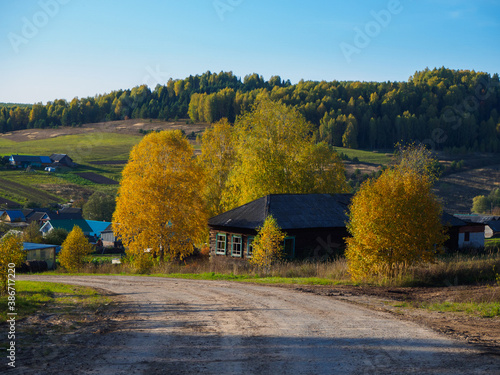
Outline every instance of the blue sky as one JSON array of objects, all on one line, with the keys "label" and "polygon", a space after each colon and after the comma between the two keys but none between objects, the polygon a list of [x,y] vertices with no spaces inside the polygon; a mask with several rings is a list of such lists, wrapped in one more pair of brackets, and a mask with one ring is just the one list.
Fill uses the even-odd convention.
[{"label": "blue sky", "polygon": [[500,73],[500,1],[486,0],[370,0],[348,1],[326,0],[162,0],[121,1],[89,0],[0,0],[0,102],[30,103],[89,96],[132,87],[145,83],[154,88],[157,83],[165,84],[169,77],[180,78],[205,72],[231,71],[241,77],[255,72],[269,79],[273,74],[297,83],[300,79],[318,80],[406,81],[417,70],[444,66],[455,69],[468,69],[493,73]]}]

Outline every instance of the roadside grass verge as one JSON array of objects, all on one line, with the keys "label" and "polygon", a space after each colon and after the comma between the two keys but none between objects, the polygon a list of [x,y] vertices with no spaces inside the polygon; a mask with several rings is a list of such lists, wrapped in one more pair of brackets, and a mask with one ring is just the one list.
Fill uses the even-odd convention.
[{"label": "roadside grass verge", "polygon": [[[92,288],[86,287],[47,282],[17,281],[15,285],[16,291],[15,306],[17,315],[16,320],[27,317],[35,313],[40,314],[60,314],[64,315],[71,314],[78,310],[84,310],[91,312],[111,302],[110,298],[102,295]],[[8,309],[7,308],[8,296],[2,296],[0,299],[0,323],[6,322]]]},{"label": "roadside grass verge", "polygon": [[424,303],[416,306],[416,307],[425,309],[433,311],[452,312],[463,312],[467,314],[472,315],[479,316],[485,318],[490,318],[500,316],[500,302],[479,302],[481,303],[473,302],[444,302],[440,303]]}]

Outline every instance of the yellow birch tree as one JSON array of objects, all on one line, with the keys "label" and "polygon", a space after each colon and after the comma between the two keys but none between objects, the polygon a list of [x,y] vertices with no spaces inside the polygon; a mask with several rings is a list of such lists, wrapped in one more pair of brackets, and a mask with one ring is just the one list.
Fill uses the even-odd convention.
[{"label": "yellow birch tree", "polygon": [[275,218],[270,214],[265,220],[261,228],[259,228],[257,236],[254,239],[252,244],[253,248],[252,257],[248,259],[250,263],[269,269],[272,263],[280,259],[284,256],[284,240],[286,235],[279,227]]},{"label": "yellow birch tree", "polygon": [[21,238],[16,235],[8,234],[0,239],[0,295],[7,295],[8,285],[9,264],[13,264],[17,267],[19,267],[25,259],[26,255],[23,249],[23,244]]},{"label": "yellow birch tree", "polygon": [[62,245],[61,251],[58,258],[61,265],[66,268],[70,272],[78,272],[84,263],[84,257],[93,252],[93,248],[80,227],[75,225],[66,238]]},{"label": "yellow birch tree", "polygon": [[201,242],[205,238],[207,218],[204,199],[204,173],[200,165],[195,161],[193,148],[179,130],[149,133],[142,141],[132,149],[128,162],[123,171],[117,198],[116,209],[113,216],[113,229],[124,245],[131,256],[140,255],[147,251],[162,263],[166,257],[183,259],[194,251],[194,244]]},{"label": "yellow birch tree", "polygon": [[447,238],[441,220],[442,208],[432,190],[433,177],[428,173],[424,173],[427,169],[409,167],[409,162],[404,162],[394,168],[385,170],[378,179],[370,179],[364,182],[352,201],[350,208],[348,230],[352,237],[346,239],[347,243],[346,255],[351,275],[354,280],[361,280],[372,275],[382,275],[391,276],[398,270],[420,262],[429,262],[433,260]]},{"label": "yellow birch tree", "polygon": [[326,145],[318,146],[314,144],[312,133],[312,127],[297,110],[280,103],[272,101],[264,96],[260,96],[257,100],[253,110],[237,119],[235,125],[235,139],[236,161],[230,173],[226,189],[223,194],[223,205],[225,209],[230,209],[269,194],[298,193],[340,193],[348,190],[345,180],[343,165],[333,149],[329,149]]},{"label": "yellow birch tree", "polygon": [[210,128],[206,129],[202,137],[201,144],[201,154],[198,159],[206,175],[206,181],[204,193],[208,212],[210,217],[217,215],[225,211],[222,200],[223,191],[225,191],[229,174],[234,164],[236,156],[234,147],[233,132],[233,128],[226,119],[222,119]]}]

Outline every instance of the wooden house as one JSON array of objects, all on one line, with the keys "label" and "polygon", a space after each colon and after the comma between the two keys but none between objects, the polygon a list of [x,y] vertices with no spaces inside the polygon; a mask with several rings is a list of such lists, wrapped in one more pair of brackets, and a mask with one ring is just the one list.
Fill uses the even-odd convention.
[{"label": "wooden house", "polygon": [[43,244],[23,242],[23,249],[26,253],[26,261],[46,261],[48,269],[55,269],[56,265],[56,252],[58,247],[57,245]]},{"label": "wooden house", "polygon": [[267,217],[271,215],[275,218],[279,227],[287,234],[283,244],[287,259],[325,259],[342,253],[345,246],[344,238],[348,236],[346,225],[348,219],[347,212],[351,198],[350,194],[271,194],[209,219],[211,256],[241,259],[252,257],[252,241]]},{"label": "wooden house", "polygon": [[52,161],[52,166],[55,167],[63,166],[64,167],[68,167],[72,168],[76,166],[76,165],[70,157],[66,154],[53,154],[49,157]]}]

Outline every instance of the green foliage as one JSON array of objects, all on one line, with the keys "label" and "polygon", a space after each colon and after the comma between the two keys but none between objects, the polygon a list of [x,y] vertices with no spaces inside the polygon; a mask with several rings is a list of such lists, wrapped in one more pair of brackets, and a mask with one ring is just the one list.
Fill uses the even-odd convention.
[{"label": "green foliage", "polygon": [[488,196],[481,195],[473,198],[473,202],[472,211],[473,213],[482,214],[496,214],[500,213],[500,189],[498,188],[492,190]]},{"label": "green foliage", "polygon": [[63,228],[54,228],[48,233],[47,233],[43,239],[45,244],[62,245],[63,243],[66,239],[68,235],[69,234],[67,230]]},{"label": "green foliage", "polygon": [[23,231],[22,238],[23,242],[42,243],[43,243],[43,240],[42,235],[40,231],[40,227],[36,221],[34,221],[28,225]]},{"label": "green foliage", "polygon": [[96,191],[90,196],[88,200],[83,206],[83,215],[84,219],[89,220],[104,221],[111,222],[113,213],[115,209],[116,205],[115,198],[111,196],[98,191]]},{"label": "green foliage", "polygon": [[[296,108],[315,128],[318,140],[336,146],[359,147],[365,149],[392,149],[395,143],[416,140],[430,140],[436,149],[459,149],[492,152],[500,152],[500,133],[497,128],[500,88],[498,75],[466,70],[453,70],[442,67],[417,72],[406,82],[301,81],[294,85],[276,76],[267,81],[257,74],[247,75],[242,81],[231,72],[206,73],[177,80],[170,79],[166,85],[159,85],[152,91],[145,85],[86,98],[67,100],[55,100],[44,105],[39,104],[28,106],[9,104],[0,106],[0,133],[29,128],[46,128],[62,126],[78,126],[82,124],[130,118],[176,119],[189,117],[193,121],[215,122],[225,117],[231,122],[252,108],[258,96],[266,92],[272,100]],[[472,106],[468,103],[480,99],[482,106]]]}]

